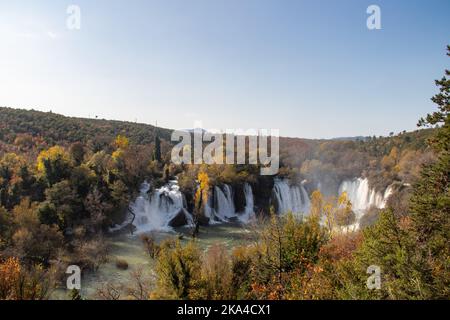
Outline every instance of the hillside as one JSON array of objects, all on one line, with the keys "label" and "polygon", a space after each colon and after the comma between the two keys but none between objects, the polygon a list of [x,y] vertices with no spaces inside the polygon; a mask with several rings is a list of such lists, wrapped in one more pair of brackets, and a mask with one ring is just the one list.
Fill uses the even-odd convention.
[{"label": "hillside", "polygon": [[[155,127],[147,124],[101,119],[93,119],[69,117],[49,112],[44,112],[33,110],[29,110],[0,107],[0,140],[4,141],[8,143],[13,143],[18,134],[28,134],[34,137],[41,136],[48,145],[63,143],[81,142],[85,143],[94,138],[111,140],[120,134],[126,134],[132,143],[144,145],[154,142],[155,132]],[[167,129],[158,128],[158,133],[161,138],[165,140],[170,140],[171,130]]]}]

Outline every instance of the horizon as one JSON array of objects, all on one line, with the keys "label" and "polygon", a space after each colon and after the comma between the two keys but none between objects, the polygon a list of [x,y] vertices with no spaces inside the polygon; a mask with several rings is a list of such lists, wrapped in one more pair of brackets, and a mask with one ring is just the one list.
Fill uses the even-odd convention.
[{"label": "horizon", "polygon": [[[156,124],[149,123],[145,122],[139,122],[124,120],[103,118],[99,117],[95,118],[82,117],[78,116],[73,116],[55,112],[52,110],[44,111],[32,108],[24,108],[4,106],[0,106],[0,108],[8,108],[16,110],[27,111],[32,111],[45,113],[49,113],[63,117],[84,120],[110,121],[130,123],[134,124],[150,126],[165,130],[177,130],[181,131],[199,129],[203,130],[206,132],[215,133],[215,131],[211,131],[211,128],[205,128],[197,127],[177,129],[166,127],[162,127]],[[286,136],[280,135],[280,138],[294,139],[307,140],[352,140],[362,138],[364,139],[373,137],[374,135],[339,136],[327,138],[312,138],[297,136]],[[418,131],[431,129],[433,128],[427,127],[417,127],[412,130],[401,130],[397,132],[392,132],[386,135],[379,135],[374,137],[379,138],[388,138],[390,135],[392,133],[396,136],[406,131],[406,133],[410,133]]]}]

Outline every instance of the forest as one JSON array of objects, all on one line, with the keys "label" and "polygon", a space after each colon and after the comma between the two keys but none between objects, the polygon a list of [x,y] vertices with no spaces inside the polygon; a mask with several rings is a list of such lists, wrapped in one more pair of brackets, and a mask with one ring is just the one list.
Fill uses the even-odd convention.
[{"label": "forest", "polygon": [[[435,81],[439,91],[432,99],[438,109],[418,121],[418,131],[393,133],[388,136],[321,140],[280,137],[280,171],[276,177],[260,176],[257,165],[174,165],[171,161],[171,130],[144,124],[96,119],[71,118],[49,112],[0,107],[0,300],[38,300],[51,299],[53,291],[65,281],[67,266],[74,265],[94,273],[110,258],[108,244],[112,227],[126,223],[129,215],[137,215],[130,207],[144,182],[150,182],[150,193],[176,179],[185,199],[190,229],[188,233],[156,239],[152,233],[141,235],[142,245],[155,268],[153,284],[136,272],[132,281],[118,288],[111,285],[98,289],[98,299],[307,299],[450,299],[450,200],[449,181],[450,101],[450,71],[446,70],[442,79]],[[242,192],[248,184],[253,192],[256,223],[248,224],[249,235],[246,244],[229,248],[216,243],[204,250],[197,240],[210,224],[206,211],[211,194],[227,184],[234,190],[235,211],[244,211],[247,203]],[[369,208],[360,219],[358,228],[349,228],[355,221],[355,206],[347,192],[340,192],[341,182],[364,176],[373,192],[383,193],[390,185],[393,189],[384,207]],[[272,193],[279,178],[303,186],[308,195],[309,210],[300,217],[292,212],[279,212]],[[367,285],[369,266],[378,266],[382,272],[381,287],[373,291]],[[69,299],[86,299],[80,290],[71,290]],[[127,261],[117,261],[117,268],[128,268]],[[133,221],[124,229],[133,231]]]}]

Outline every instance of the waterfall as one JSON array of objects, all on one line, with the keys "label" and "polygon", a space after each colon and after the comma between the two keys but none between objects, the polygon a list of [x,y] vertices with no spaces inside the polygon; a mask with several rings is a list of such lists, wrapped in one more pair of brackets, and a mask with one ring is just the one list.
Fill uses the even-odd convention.
[{"label": "waterfall", "polygon": [[214,188],[215,196],[215,211],[216,215],[220,220],[225,221],[236,216],[235,212],[235,208],[233,198],[232,188],[228,185],[224,183],[223,188],[224,190],[217,186]]},{"label": "waterfall", "polygon": [[214,224],[224,222],[228,222],[233,219],[237,219],[243,223],[248,223],[255,217],[254,208],[254,201],[252,189],[249,183],[244,183],[244,194],[246,202],[245,208],[243,212],[237,212],[234,203],[234,196],[232,187],[224,183],[221,187],[217,186],[214,187],[212,192],[205,207],[205,215],[209,220],[210,224]]},{"label": "waterfall", "polygon": [[372,207],[381,208],[385,208],[388,197],[393,193],[393,189],[392,185],[387,188],[383,194],[382,194],[374,189],[369,188],[369,182],[367,178],[359,178],[349,181],[343,181],[339,189],[339,195],[343,192],[347,192],[348,198],[352,202],[352,207],[355,212],[361,212],[366,211]]},{"label": "waterfall", "polygon": [[250,184],[246,183],[244,185],[244,192],[246,203],[244,211],[238,215],[239,220],[244,223],[248,223],[250,221],[255,218],[254,205],[254,201],[253,192],[251,187]]},{"label": "waterfall", "polygon": [[183,196],[179,189],[177,181],[173,180],[164,186],[156,190],[149,196],[148,192],[150,188],[150,186],[147,182],[143,183],[140,190],[140,194],[131,206],[131,208],[135,214],[135,219],[133,223],[136,228],[138,233],[146,232],[155,230],[164,231],[169,231],[172,229],[169,225],[170,221],[176,217],[181,212],[185,214],[187,222],[191,219],[190,215],[185,208]]},{"label": "waterfall", "polygon": [[236,212],[234,204],[233,195],[233,191],[230,185],[224,184],[223,189],[219,186],[215,186],[211,194],[207,204],[205,208],[205,216],[209,218],[211,223],[226,222],[230,219],[236,217]]},{"label": "waterfall", "polygon": [[385,191],[384,195],[383,196],[383,200],[380,207],[382,209],[386,207],[389,197],[393,194],[394,190],[393,185],[395,184],[390,184]]},{"label": "waterfall", "polygon": [[308,194],[305,189],[303,185],[294,185],[290,186],[288,180],[275,179],[274,188],[273,190],[278,207],[278,214],[282,214],[286,213],[290,211],[295,214],[307,214],[309,210],[310,202]]}]

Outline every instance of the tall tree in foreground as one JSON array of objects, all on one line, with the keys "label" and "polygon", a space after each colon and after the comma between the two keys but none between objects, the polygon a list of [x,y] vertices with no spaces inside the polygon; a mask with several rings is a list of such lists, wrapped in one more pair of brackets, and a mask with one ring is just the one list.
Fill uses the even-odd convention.
[{"label": "tall tree in foreground", "polygon": [[[450,77],[450,70],[445,70],[445,76],[440,80],[436,80],[436,84],[439,88],[439,92],[431,100],[438,105],[438,111],[428,114],[426,118],[419,121],[419,126],[439,126],[436,136],[429,142],[436,151],[439,158],[436,162],[423,168],[420,179],[415,187],[411,202],[412,231],[417,244],[416,248],[421,258],[427,281],[423,289],[426,297],[435,298],[450,298],[450,191],[449,187],[450,175],[450,154],[449,150],[450,138]],[[450,56],[450,46],[447,46],[447,55]]]},{"label": "tall tree in foreground", "polygon": [[[441,91],[431,99],[438,105],[438,110],[419,121],[419,125],[438,126],[436,136],[429,142],[436,152],[437,159],[434,163],[424,166],[418,181],[414,186],[410,204],[410,214],[400,219],[393,214],[391,210],[385,210],[381,215],[377,224],[364,230],[364,240],[356,255],[354,261],[345,268],[342,277],[346,279],[343,283],[342,297],[364,299],[370,298],[387,299],[450,299],[450,192],[449,188],[450,168],[449,150],[450,132],[449,112],[450,108],[449,100],[450,86],[450,72],[446,69],[446,76],[435,82]],[[369,290],[366,286],[367,275],[366,270],[371,264],[380,267],[382,279],[380,290]]]}]

